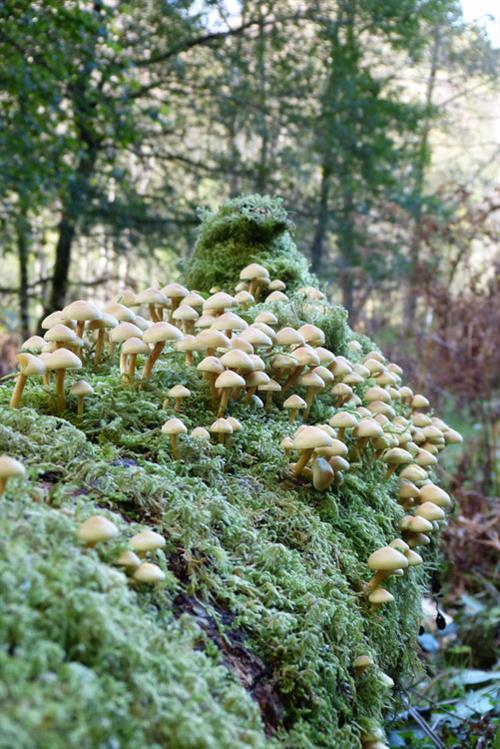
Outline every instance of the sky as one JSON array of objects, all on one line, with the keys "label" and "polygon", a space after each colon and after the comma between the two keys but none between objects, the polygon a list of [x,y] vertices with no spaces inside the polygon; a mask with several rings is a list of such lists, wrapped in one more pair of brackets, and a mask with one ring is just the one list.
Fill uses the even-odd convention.
[{"label": "sky", "polygon": [[[485,25],[492,42],[495,47],[500,47],[500,4],[499,0],[462,0],[462,5],[464,17],[467,22],[474,21],[481,21]],[[486,18],[489,14],[493,19]]]}]

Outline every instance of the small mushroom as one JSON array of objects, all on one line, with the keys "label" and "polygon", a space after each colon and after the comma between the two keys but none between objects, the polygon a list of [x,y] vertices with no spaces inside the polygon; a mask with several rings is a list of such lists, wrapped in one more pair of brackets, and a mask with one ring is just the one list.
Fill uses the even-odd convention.
[{"label": "small mushroom", "polygon": [[84,397],[94,394],[94,390],[90,384],[86,380],[81,379],[74,383],[70,390],[70,395],[76,396],[77,400],[77,416],[82,418],[84,411]]},{"label": "small mushroom", "polygon": [[78,539],[84,542],[87,547],[92,548],[98,543],[113,539],[119,535],[119,531],[115,524],[106,518],[99,515],[95,515],[90,517],[79,526],[76,534]]},{"label": "small mushroom", "polygon": [[354,676],[359,677],[363,673],[369,668],[374,665],[374,660],[367,654],[356,657],[353,663]]},{"label": "small mushroom", "polygon": [[338,430],[338,439],[343,441],[346,430],[355,428],[357,426],[358,420],[351,411],[338,411],[329,421],[330,425]]},{"label": "small mushroom", "polygon": [[370,569],[376,573],[367,585],[365,590],[367,594],[372,592],[388,577],[397,569],[404,569],[408,566],[408,562],[404,554],[390,546],[385,546],[372,553],[368,559],[368,565]]},{"label": "small mushroom", "polygon": [[308,426],[301,429],[295,434],[294,441],[294,449],[299,450],[301,453],[299,460],[295,465],[293,471],[295,478],[299,477],[303,471],[311,457],[315,449],[322,447],[326,447],[332,445],[332,439],[327,433],[316,427],[312,426]]},{"label": "small mushroom", "polygon": [[64,384],[65,374],[67,369],[80,369],[82,365],[81,361],[75,354],[64,348],[59,348],[52,353],[46,355],[45,361],[47,370],[56,371],[56,388],[57,404],[59,412],[64,411],[66,404],[66,400],[64,388]]},{"label": "small mushroom", "polygon": [[154,552],[157,550],[165,547],[166,541],[164,537],[156,532],[149,529],[147,529],[138,533],[131,538],[129,543],[134,552],[140,557],[144,557],[149,552]]},{"label": "small mushroom", "polygon": [[385,603],[391,602],[395,600],[393,595],[388,591],[381,587],[377,587],[369,594],[368,599],[375,607],[377,607]]},{"label": "small mushroom", "polygon": [[175,401],[174,411],[179,412],[182,406],[183,400],[191,396],[191,391],[184,386],[179,384],[169,389],[168,394],[167,392],[169,398],[173,398]]},{"label": "small mushroom", "polygon": [[137,583],[150,584],[155,584],[165,580],[165,575],[159,566],[148,562],[144,562],[137,567],[132,575],[132,579]]},{"label": "small mushroom", "polygon": [[0,455],[0,496],[3,495],[6,489],[7,482],[12,478],[24,476],[26,472],[22,463],[7,455]]},{"label": "small mushroom", "polygon": [[149,344],[153,344],[153,349],[150,354],[143,370],[142,379],[147,381],[151,376],[152,370],[157,360],[161,354],[167,342],[173,342],[182,339],[183,335],[177,327],[166,322],[158,322],[154,324],[143,333],[143,340]]},{"label": "small mushroom", "polygon": [[16,356],[20,370],[16,380],[16,384],[12,393],[10,404],[10,408],[16,408],[20,405],[23,393],[28,377],[39,375],[44,375],[46,371],[46,365],[42,359],[32,354],[26,353],[21,353]]},{"label": "small mushroom", "polygon": [[123,342],[121,349],[121,353],[128,365],[126,367],[126,376],[130,382],[134,381],[138,355],[150,355],[150,350],[146,342],[140,338],[133,336]]},{"label": "small mushroom", "polygon": [[335,476],[333,469],[324,457],[318,457],[313,461],[312,470],[313,487],[318,491],[326,491],[333,481]]},{"label": "small mushroom", "polygon": [[413,459],[411,454],[406,450],[399,448],[393,448],[386,451],[383,456],[383,461],[389,465],[389,467],[384,476],[384,480],[388,480],[397,469],[400,466],[404,464],[406,465],[412,462]]},{"label": "small mushroom", "polygon": [[85,323],[92,320],[98,320],[102,318],[102,313],[95,305],[85,300],[78,300],[66,306],[62,311],[63,316],[66,320],[75,320],[77,324],[76,327],[76,336],[79,338],[83,338]]},{"label": "small mushroom", "polygon": [[198,426],[191,431],[190,436],[194,439],[206,441],[210,441],[210,433],[204,427]]},{"label": "small mushroom", "polygon": [[221,392],[220,400],[217,414],[218,418],[224,416],[227,407],[230,391],[236,388],[240,388],[245,387],[246,383],[242,376],[235,372],[228,370],[221,373],[217,378],[215,382],[215,386],[216,390]]},{"label": "small mushroom", "polygon": [[293,423],[296,419],[298,412],[307,408],[307,404],[304,399],[297,395],[293,394],[284,401],[283,406],[285,409],[289,410],[290,414],[289,419],[290,423]]},{"label": "small mushroom", "polygon": [[183,422],[180,419],[173,417],[163,424],[161,431],[170,437],[171,449],[173,458],[177,460],[177,442],[179,434],[187,433],[187,429]]},{"label": "small mushroom", "polygon": [[115,563],[119,566],[124,568],[128,572],[135,570],[141,563],[139,558],[133,551],[129,550],[124,550],[117,559]]},{"label": "small mushroom", "polygon": [[218,441],[219,443],[224,445],[226,441],[226,435],[231,435],[233,432],[233,428],[231,424],[227,419],[223,418],[217,418],[210,427],[210,432],[217,435]]}]

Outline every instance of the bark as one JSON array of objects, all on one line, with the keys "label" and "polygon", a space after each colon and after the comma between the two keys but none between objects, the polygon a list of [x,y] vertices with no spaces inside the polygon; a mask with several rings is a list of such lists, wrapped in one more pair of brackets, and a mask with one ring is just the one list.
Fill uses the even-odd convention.
[{"label": "bark", "polygon": [[342,270],[340,277],[340,282],[342,293],[342,304],[349,313],[351,324],[354,324],[354,279],[352,271],[355,251],[354,208],[354,200],[352,194],[348,193],[344,196],[343,214],[342,219],[343,226],[341,230],[338,234],[338,247],[341,258]]},{"label": "bark", "polygon": [[312,271],[319,275],[321,270],[325,239],[327,234],[329,214],[329,196],[331,184],[332,170],[328,163],[323,163],[320,193],[316,222],[316,226],[310,252],[311,256],[311,263]]}]

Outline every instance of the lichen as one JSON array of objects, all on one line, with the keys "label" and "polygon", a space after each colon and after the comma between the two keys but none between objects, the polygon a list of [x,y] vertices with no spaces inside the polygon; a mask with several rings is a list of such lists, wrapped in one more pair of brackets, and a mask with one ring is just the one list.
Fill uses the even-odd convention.
[{"label": "lichen", "polygon": [[[0,504],[0,749],[67,749],[93,747],[200,749],[258,747],[358,749],[362,724],[381,720],[393,697],[380,681],[381,670],[403,687],[419,667],[416,652],[421,593],[435,558],[434,546],[425,550],[426,569],[416,568],[388,583],[397,601],[374,614],[359,593],[370,574],[365,561],[371,552],[395,538],[402,510],[395,500],[397,478],[383,480],[384,467],[368,455],[351,466],[342,484],[320,494],[305,482],[290,480],[280,440],[294,431],[285,413],[276,406],[268,413],[237,401],[230,410],[245,425],[227,447],[180,437],[178,460],[174,460],[160,425],[175,413],[164,401],[167,388],[180,382],[193,391],[180,414],[187,427],[209,426],[214,417],[207,385],[179,353],[163,355],[150,382],[139,387],[122,386],[117,360],[77,374],[92,383],[96,396],[87,400],[83,418],[77,418],[71,397],[62,418],[54,417],[51,397],[42,386],[28,383],[23,409],[9,410],[10,387],[0,388],[0,450],[22,459],[28,470],[27,480],[11,484]],[[253,259],[278,270],[286,264],[286,251],[292,251],[291,276],[298,285],[309,279],[289,237],[286,215],[279,202],[254,197],[229,202],[218,214],[206,217],[187,280],[202,290],[214,285],[230,289],[242,265]],[[142,527],[155,527],[167,541],[157,560],[166,574],[165,583],[150,591],[131,586],[112,563],[126,539]],[[351,355],[346,343],[353,338],[343,310],[323,302],[307,304],[292,296],[290,303],[271,306],[283,324],[320,324],[333,352]],[[97,512],[108,514],[121,530],[120,540],[89,551],[79,546],[74,533],[79,522]],[[319,396],[310,415],[313,421],[326,421],[333,411],[328,396]],[[353,676],[353,658],[367,652],[377,664],[360,677]],[[248,253],[233,258],[230,247],[244,236],[249,236]],[[264,206],[272,213],[254,216],[250,207]],[[361,339],[365,353],[370,343]]]}]

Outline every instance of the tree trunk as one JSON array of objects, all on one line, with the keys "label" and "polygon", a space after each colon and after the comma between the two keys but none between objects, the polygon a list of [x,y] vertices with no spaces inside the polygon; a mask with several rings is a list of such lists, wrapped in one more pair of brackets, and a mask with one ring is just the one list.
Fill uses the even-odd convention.
[{"label": "tree trunk", "polygon": [[330,165],[324,163],[322,170],[320,197],[316,221],[316,226],[310,252],[311,256],[311,267],[313,272],[319,275],[321,270],[322,260],[324,249],[324,244],[328,228],[329,210],[328,206],[330,189],[332,172]]},{"label": "tree trunk", "polygon": [[29,318],[28,267],[31,227],[25,210],[23,208],[16,218],[16,229],[19,267],[19,289],[18,294],[20,325],[22,335],[24,339],[28,338],[30,334],[30,322]]},{"label": "tree trunk", "polygon": [[348,192],[344,197],[341,221],[342,221],[341,229],[338,233],[338,246],[341,259],[342,271],[340,277],[340,284],[342,292],[342,303],[349,314],[351,324],[355,323],[354,296],[354,285],[353,268],[355,264],[355,232],[353,219],[354,213],[354,201],[352,193]]}]

